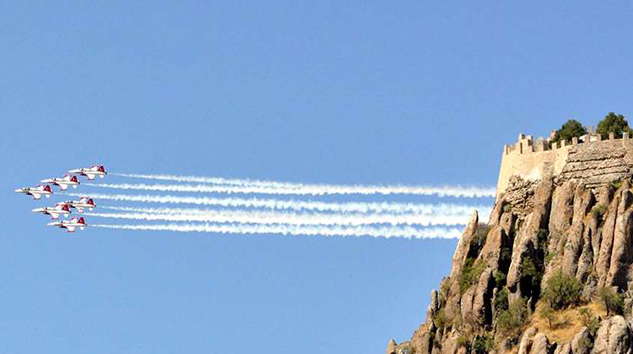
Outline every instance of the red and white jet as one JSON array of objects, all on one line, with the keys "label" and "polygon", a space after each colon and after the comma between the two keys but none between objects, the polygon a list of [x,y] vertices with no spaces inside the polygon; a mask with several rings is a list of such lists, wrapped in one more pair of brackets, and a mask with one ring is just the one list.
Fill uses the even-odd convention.
[{"label": "red and white jet", "polygon": [[85,222],[83,217],[79,217],[81,218],[73,218],[67,221],[65,220],[54,222],[49,223],[46,225],[53,226],[54,226],[67,229],[67,232],[71,233],[75,231],[75,228],[80,228],[82,231],[87,225]]},{"label": "red and white jet", "polygon": [[21,193],[32,196],[35,199],[40,199],[42,195],[44,195],[48,198],[51,198],[50,197],[53,193],[50,186],[48,185],[40,185],[36,188],[31,188],[31,187],[16,189],[15,192],[20,193]]},{"label": "red and white jet", "polygon": [[47,183],[51,183],[51,184],[59,186],[61,190],[67,190],[69,185],[74,187],[72,188],[77,188],[77,187],[80,183],[75,175],[65,175],[63,178],[59,178],[45,179],[40,182]]},{"label": "red and white jet", "polygon": [[83,213],[84,209],[88,209],[92,211],[96,206],[92,198],[84,197],[83,197],[78,201],[67,201],[63,203],[66,204],[72,208],[76,208],[78,213]]},{"label": "red and white jet", "polygon": [[47,215],[51,215],[52,220],[53,219],[58,219],[60,214],[65,216],[63,217],[67,217],[71,212],[68,205],[65,203],[57,203],[54,207],[50,207],[38,208],[31,210],[34,212],[40,212]]},{"label": "red and white jet", "polygon": [[79,174],[85,176],[90,180],[94,180],[96,176],[98,176],[102,178],[104,178],[107,173],[103,165],[95,165],[89,168],[84,168],[74,169],[67,172],[74,174]]}]

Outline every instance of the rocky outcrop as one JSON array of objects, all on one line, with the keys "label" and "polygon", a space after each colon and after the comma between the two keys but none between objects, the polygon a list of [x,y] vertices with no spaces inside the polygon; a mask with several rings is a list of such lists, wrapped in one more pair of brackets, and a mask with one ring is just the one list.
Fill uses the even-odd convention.
[{"label": "rocky outcrop", "polygon": [[386,354],[397,354],[396,350],[397,344],[394,339],[391,339],[388,344],[386,351]]},{"label": "rocky outcrop", "polygon": [[633,279],[633,194],[629,181],[598,185],[569,177],[583,171],[570,167],[565,178],[545,178],[539,181],[526,181],[513,177],[507,192],[496,200],[487,226],[481,226],[477,212],[472,215],[456,247],[450,273],[443,281],[439,291],[435,290],[431,293],[431,301],[426,311],[426,320],[408,341],[398,345],[390,341],[387,352],[407,349],[416,354],[445,354],[485,352],[498,354],[512,351],[521,354],[582,354],[597,353],[632,354],[633,333],[627,320],[632,314],[628,306],[623,316],[617,316],[601,319],[597,333],[592,333],[585,327],[563,342],[556,342],[546,333],[531,327],[518,333],[503,329],[499,323],[499,314],[518,299],[527,303],[527,311],[533,313],[524,321],[526,327],[536,318],[534,312],[551,275],[560,270],[564,274],[574,276],[584,284],[582,301],[591,301],[601,286],[614,287],[628,305],[633,307],[633,291],[629,284]]},{"label": "rocky outcrop", "polygon": [[633,352],[631,340],[631,330],[622,316],[615,316],[602,322],[596,336],[596,339],[591,354],[630,354]]}]

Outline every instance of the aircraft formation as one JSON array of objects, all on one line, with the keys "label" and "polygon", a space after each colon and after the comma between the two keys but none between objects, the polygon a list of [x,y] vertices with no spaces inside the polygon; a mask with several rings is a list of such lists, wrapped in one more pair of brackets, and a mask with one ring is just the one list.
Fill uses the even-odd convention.
[{"label": "aircraft formation", "polygon": [[[34,200],[40,200],[43,195],[49,198],[54,194],[51,185],[57,186],[63,191],[67,190],[69,186],[76,188],[80,185],[77,175],[84,176],[89,180],[93,180],[98,176],[103,179],[107,173],[103,165],[95,165],[88,168],[82,168],[69,170],[67,175],[61,178],[53,178],[41,180],[41,184],[36,187],[28,187],[16,189],[14,192],[32,196]],[[59,219],[60,214],[67,218],[74,210],[78,213],[83,213],[85,209],[92,210],[96,207],[94,200],[88,197],[83,197],[79,200],[75,201],[71,200],[57,203],[53,206],[33,209],[33,212],[51,216],[51,219]],[[85,229],[87,225],[83,217],[74,217],[69,220],[60,220],[49,223],[47,225],[65,229],[70,233],[74,232],[76,228]]]}]

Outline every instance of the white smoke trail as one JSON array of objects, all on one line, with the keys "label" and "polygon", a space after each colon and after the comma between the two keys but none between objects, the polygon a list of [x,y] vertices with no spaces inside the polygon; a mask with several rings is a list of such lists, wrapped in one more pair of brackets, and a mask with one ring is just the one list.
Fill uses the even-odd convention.
[{"label": "white smoke trail", "polygon": [[164,175],[165,174],[157,175],[135,174],[111,173],[111,175],[132,178],[154,180],[197,183],[206,183],[224,185],[247,186],[267,187],[291,189],[296,189],[302,184],[283,182],[254,180],[246,179],[230,179],[218,177],[208,177],[186,176]]},{"label": "white smoke trail", "polygon": [[[264,218],[281,216],[293,218],[328,218],[330,219],[345,216],[349,220],[356,218],[360,220],[378,220],[371,222],[362,222],[365,223],[390,223],[395,222],[405,224],[435,225],[458,224],[466,224],[470,217],[474,209],[466,208],[460,212],[456,212],[450,209],[448,213],[437,212],[431,213],[412,214],[410,213],[399,214],[367,213],[358,213],[354,212],[339,214],[335,214],[316,212],[302,212],[246,210],[218,209],[175,208],[120,207],[118,206],[100,206],[100,209],[141,213],[174,214],[201,215],[238,215],[262,217]],[[489,215],[484,214],[489,210],[484,210],[484,213],[480,213],[481,217],[486,219]]]},{"label": "white smoke trail", "polygon": [[366,215],[337,215],[282,213],[276,212],[247,211],[208,210],[200,213],[192,212],[177,213],[173,212],[162,213],[150,212],[106,213],[90,212],[85,215],[89,216],[120,219],[151,221],[170,221],[203,222],[225,223],[262,224],[317,225],[350,225],[354,226],[378,224],[431,226],[444,225],[465,225],[468,221],[468,217],[444,216],[404,215]]},{"label": "white smoke trail", "polygon": [[[149,203],[168,204],[187,204],[239,208],[263,208],[277,210],[310,211],[341,213],[389,213],[396,214],[409,213],[425,215],[469,215],[474,210],[479,210],[481,215],[486,215],[490,213],[492,207],[484,205],[436,204],[425,204],[382,202],[347,202],[343,203],[310,201],[285,200],[249,198],[250,199],[236,198],[185,197],[174,196],[107,194],[91,194],[92,198],[105,200]],[[82,197],[86,194],[68,192],[63,194],[75,197]]]},{"label": "white smoke trail", "polygon": [[298,195],[309,195],[313,196],[332,195],[418,195],[445,197],[467,197],[471,198],[484,197],[494,197],[495,189],[491,188],[452,186],[431,187],[395,186],[359,186],[321,185],[301,185],[295,188],[280,188],[272,186],[225,186],[200,184],[196,185],[137,184],[105,184],[85,183],[84,185],[94,187],[127,190],[134,190],[176,192],[215,193],[242,194]]},{"label": "white smoke trail", "polygon": [[447,239],[460,237],[461,231],[456,228],[432,228],[418,229],[411,227],[355,227],[351,228],[347,227],[327,227],[323,226],[313,227],[286,225],[254,225],[232,224],[166,224],[144,225],[122,225],[100,224],[91,224],[90,227],[128,230],[190,232],[214,233],[227,234],[277,234],[288,235],[327,236],[359,236],[382,237],[389,238],[393,237],[422,239],[433,238],[442,238]]},{"label": "white smoke trail", "polygon": [[204,183],[228,186],[249,187],[255,187],[263,189],[273,189],[284,190],[287,192],[279,194],[303,194],[316,195],[339,194],[381,194],[385,195],[392,194],[432,195],[462,197],[495,197],[495,188],[468,187],[456,186],[452,187],[448,186],[440,187],[406,186],[348,185],[314,184],[310,184],[242,179],[231,179],[216,177],[182,176],[159,174],[161,175],[135,174],[120,174],[114,173],[113,175],[124,177],[151,180],[196,183]]}]

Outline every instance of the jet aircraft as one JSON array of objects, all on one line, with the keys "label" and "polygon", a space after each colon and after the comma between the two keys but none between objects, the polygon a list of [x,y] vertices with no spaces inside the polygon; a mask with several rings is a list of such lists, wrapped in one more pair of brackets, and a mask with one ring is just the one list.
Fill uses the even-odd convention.
[{"label": "jet aircraft", "polygon": [[80,183],[75,175],[66,175],[62,178],[57,178],[45,179],[40,182],[47,183],[51,183],[51,184],[59,186],[61,190],[67,190],[69,185],[74,187],[72,188],[77,188],[77,187]]},{"label": "jet aircraft", "polygon": [[49,185],[40,185],[36,188],[29,187],[17,189],[14,191],[17,193],[21,193],[32,196],[33,198],[38,200],[40,199],[42,195],[44,195],[48,198],[51,198],[50,197],[53,193]]},{"label": "jet aircraft", "polygon": [[67,229],[67,232],[70,233],[74,232],[76,228],[80,228],[82,231],[87,225],[85,222],[83,217],[79,217],[81,218],[73,218],[67,221],[65,220],[48,223],[47,225]]},{"label": "jet aircraft", "polygon": [[62,216],[67,217],[71,212],[68,205],[65,203],[57,203],[54,207],[50,207],[38,208],[31,210],[34,212],[39,212],[47,215],[51,215],[52,220],[53,219],[58,219],[60,215],[64,215]]},{"label": "jet aircraft", "polygon": [[89,168],[84,168],[74,169],[67,172],[74,174],[79,174],[85,176],[90,180],[94,180],[96,176],[99,176],[100,178],[104,178],[107,173],[103,165],[95,165]]},{"label": "jet aircraft", "polygon": [[93,210],[96,206],[92,198],[84,197],[83,197],[78,201],[67,201],[64,203],[70,206],[70,208],[76,208],[78,213],[83,213],[84,209],[86,209]]}]

